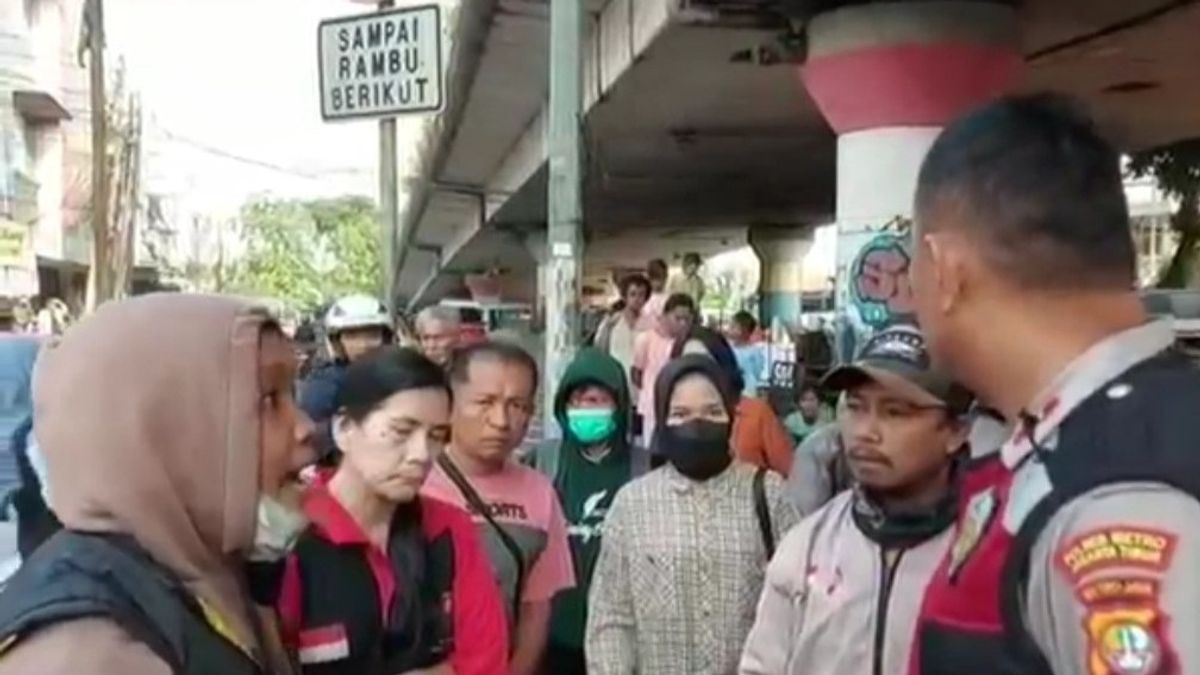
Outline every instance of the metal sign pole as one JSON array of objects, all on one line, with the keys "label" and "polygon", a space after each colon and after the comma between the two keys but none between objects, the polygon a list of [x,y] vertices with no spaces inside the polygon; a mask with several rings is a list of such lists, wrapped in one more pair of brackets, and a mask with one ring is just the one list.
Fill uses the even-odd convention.
[{"label": "metal sign pole", "polygon": [[[397,321],[396,299],[397,279],[399,272],[397,264],[398,197],[397,132],[396,118],[388,117],[379,120],[380,180],[380,206],[381,216],[384,278],[381,280],[384,287],[383,301],[393,322]],[[394,7],[394,0],[379,0],[378,9],[384,11]]]},{"label": "metal sign pole", "polygon": [[579,340],[580,265],[582,258],[581,128],[581,54],[582,0],[551,0],[550,43],[549,132],[548,137],[549,165],[546,300],[546,350],[543,412],[547,437],[559,435],[553,415],[553,398],[557,385],[575,353]]},{"label": "metal sign pole", "polygon": [[322,20],[318,27],[317,45],[322,118],[328,122],[372,118],[379,119],[379,240],[382,277],[378,282],[383,300],[393,319],[397,320],[397,295],[410,237],[399,217],[397,137],[397,116],[418,113],[432,114],[441,111],[445,101],[443,65],[442,7],[438,3],[397,6],[396,0],[356,0],[369,3],[378,11]]}]

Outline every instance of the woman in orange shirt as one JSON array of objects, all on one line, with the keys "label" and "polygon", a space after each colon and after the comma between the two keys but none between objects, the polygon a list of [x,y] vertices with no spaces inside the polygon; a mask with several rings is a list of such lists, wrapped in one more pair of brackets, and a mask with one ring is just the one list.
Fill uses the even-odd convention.
[{"label": "woman in orange shirt", "polygon": [[[769,404],[761,399],[742,396],[737,406],[731,440],[731,447],[736,459],[753,465],[767,468],[786,476],[790,473],[794,448],[790,436]],[[713,358],[725,373],[735,391],[742,391],[743,383],[734,352],[728,342],[720,333],[701,326],[695,326],[684,337],[676,340],[672,350],[672,358],[687,354],[702,354]]]}]

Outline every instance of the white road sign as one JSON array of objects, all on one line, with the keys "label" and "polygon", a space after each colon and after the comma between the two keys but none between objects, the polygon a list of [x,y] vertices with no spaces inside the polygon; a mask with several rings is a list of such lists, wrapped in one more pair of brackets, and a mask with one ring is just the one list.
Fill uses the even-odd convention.
[{"label": "white road sign", "polygon": [[408,113],[438,111],[443,104],[441,9],[436,5],[426,5],[322,21],[318,31],[322,117],[327,121],[367,117],[385,117]]}]

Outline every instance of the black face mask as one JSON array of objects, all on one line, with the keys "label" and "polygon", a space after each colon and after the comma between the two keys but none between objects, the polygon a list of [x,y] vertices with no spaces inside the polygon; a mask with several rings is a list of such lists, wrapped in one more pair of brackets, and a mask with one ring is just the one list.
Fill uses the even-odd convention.
[{"label": "black face mask", "polygon": [[729,448],[730,423],[704,420],[695,420],[677,426],[664,425],[658,428],[660,453],[682,474],[694,480],[704,481],[714,477],[730,465],[732,458]]}]

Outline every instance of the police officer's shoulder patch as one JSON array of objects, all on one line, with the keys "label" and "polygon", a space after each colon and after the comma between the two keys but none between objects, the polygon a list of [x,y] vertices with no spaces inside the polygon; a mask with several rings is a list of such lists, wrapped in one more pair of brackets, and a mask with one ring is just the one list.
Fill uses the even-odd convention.
[{"label": "police officer's shoulder patch", "polygon": [[1086,607],[1093,607],[1110,603],[1120,603],[1153,604],[1157,603],[1160,585],[1156,579],[1128,576],[1104,577],[1079,586],[1076,590],[1077,597]]},{"label": "police officer's shoulder patch", "polygon": [[1079,587],[1077,593],[1086,610],[1083,622],[1088,641],[1088,672],[1092,675],[1151,675],[1164,672],[1171,672],[1168,665],[1173,657],[1165,630],[1168,620],[1159,603],[1157,582],[1146,578],[1127,576],[1113,576],[1095,580]]},{"label": "police officer's shoulder patch", "polygon": [[1160,669],[1166,656],[1166,648],[1157,626],[1161,619],[1152,608],[1129,609],[1115,608],[1110,610],[1094,610],[1088,614],[1087,621],[1090,647],[1089,656],[1089,672],[1093,675],[1150,675],[1164,671]]},{"label": "police officer's shoulder patch", "polygon": [[1176,545],[1177,535],[1159,529],[1129,525],[1110,525],[1087,531],[1069,540],[1060,547],[1055,556],[1057,568],[1076,586],[1092,573],[1114,568],[1136,568],[1161,572],[1169,567]]}]

